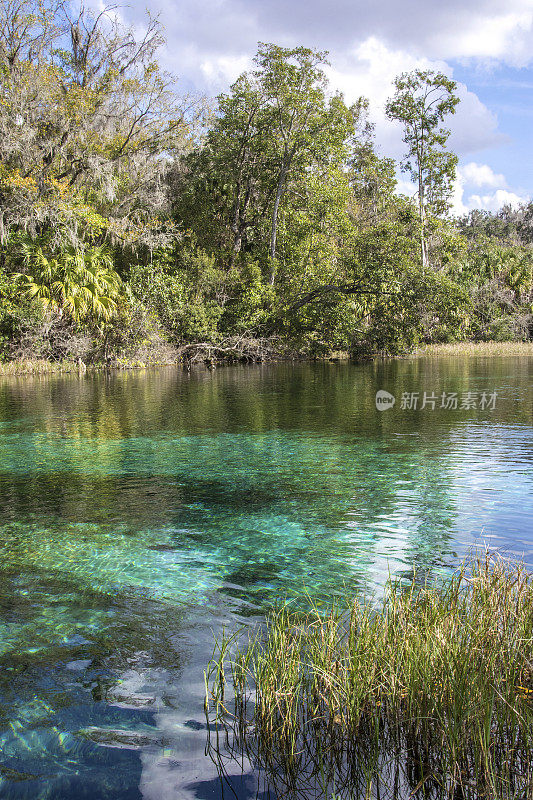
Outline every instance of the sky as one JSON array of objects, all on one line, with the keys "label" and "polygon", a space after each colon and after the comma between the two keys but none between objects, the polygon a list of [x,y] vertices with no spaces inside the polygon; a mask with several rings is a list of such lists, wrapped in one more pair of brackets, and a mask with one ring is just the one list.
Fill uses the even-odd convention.
[{"label": "sky", "polygon": [[[449,118],[450,147],[459,157],[459,170],[454,192],[453,212],[461,214],[475,207],[495,211],[508,202],[514,205],[533,197],[533,159],[530,145],[533,122],[533,0],[329,0],[151,0],[150,12],[159,15],[168,40],[161,57],[163,66],[179,76],[178,86],[213,96],[226,91],[239,74],[250,67],[259,41],[288,46],[304,45],[330,51],[328,73],[332,89],[342,89],[348,102],[364,94],[370,101],[370,117],[376,127],[376,139],[381,155],[400,159],[404,150],[401,126],[386,119],[383,106],[392,93],[392,81],[397,74],[417,68],[441,70],[456,81],[461,102],[455,115]],[[144,0],[131,0],[118,11],[123,21],[142,28],[146,5]],[[406,193],[411,192],[407,177],[403,175],[398,188]]]}]

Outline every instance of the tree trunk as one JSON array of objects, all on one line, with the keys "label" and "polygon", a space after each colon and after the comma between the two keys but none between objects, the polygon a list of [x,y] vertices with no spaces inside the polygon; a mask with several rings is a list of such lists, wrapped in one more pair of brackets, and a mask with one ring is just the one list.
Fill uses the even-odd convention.
[{"label": "tree trunk", "polygon": [[276,246],[277,232],[277,222],[280,202],[282,197],[285,182],[289,167],[289,163],[283,164],[278,181],[272,216],[269,256],[270,264],[270,274],[269,279],[271,285],[274,285],[275,275]]},{"label": "tree trunk", "polygon": [[428,266],[427,247],[425,235],[425,207],[424,186],[421,171],[419,171],[419,177],[418,181],[419,185],[419,207],[420,229],[420,236],[421,256],[422,266],[424,269]]},{"label": "tree trunk", "polygon": [[237,256],[240,252],[242,244],[242,232],[239,230],[234,236],[234,240],[232,250],[230,264],[230,268],[234,267]]}]

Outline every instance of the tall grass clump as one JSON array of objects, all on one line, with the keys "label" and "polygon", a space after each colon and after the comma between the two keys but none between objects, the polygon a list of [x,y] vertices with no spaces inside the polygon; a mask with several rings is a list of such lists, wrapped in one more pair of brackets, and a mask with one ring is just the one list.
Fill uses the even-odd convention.
[{"label": "tall grass clump", "polygon": [[[499,557],[486,555],[469,558],[453,576],[440,585],[389,582],[382,607],[357,599],[347,609],[330,608],[326,613],[316,606],[303,615],[284,607],[270,614],[264,629],[252,637],[220,640],[206,674],[206,712],[211,732],[217,731],[216,741],[210,736],[211,748],[222,770],[229,759],[246,756],[278,797],[424,798],[523,799],[533,797],[533,582],[522,565],[508,563]],[[219,731],[226,731],[223,747]]]},{"label": "tall grass clump", "polygon": [[531,357],[533,354],[533,342],[515,341],[464,341],[460,342],[433,344],[426,345],[416,349],[411,355],[416,356],[438,357],[443,356],[478,356],[483,357],[500,356],[520,356]]}]

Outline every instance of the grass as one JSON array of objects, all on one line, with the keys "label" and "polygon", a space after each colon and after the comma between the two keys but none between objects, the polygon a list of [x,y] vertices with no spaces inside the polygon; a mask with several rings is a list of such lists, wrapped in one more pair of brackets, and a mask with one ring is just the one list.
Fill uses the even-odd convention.
[{"label": "grass", "polygon": [[60,361],[55,361],[43,359],[19,359],[0,363],[0,376],[33,375],[51,375],[71,373],[76,374],[84,374],[88,372],[95,372],[112,369],[116,371],[121,370],[150,369],[148,368],[167,366],[175,364],[177,362],[131,360],[125,359],[115,360],[109,364],[99,362],[86,364],[68,360]]},{"label": "grass", "polygon": [[72,372],[78,372],[79,369],[78,364],[71,361],[54,361],[43,359],[21,359],[4,362],[0,362],[0,375],[42,374],[56,374]]},{"label": "grass", "polygon": [[[258,770],[275,797],[423,798],[522,799],[533,797],[533,582],[523,566],[485,555],[471,558],[441,586],[390,582],[382,609],[356,599],[349,608],[312,609],[303,616],[285,607],[270,614],[265,628],[252,637],[221,637],[206,674],[206,712],[209,724],[211,752],[223,774],[231,760],[247,758]],[[220,732],[225,731],[225,744],[221,744]]]},{"label": "grass", "polygon": [[493,356],[533,356],[533,342],[501,342],[489,341],[487,342],[461,342],[427,345],[417,349],[412,355],[417,356],[433,356],[437,357],[451,355],[455,355],[462,356],[467,355],[488,357]]}]

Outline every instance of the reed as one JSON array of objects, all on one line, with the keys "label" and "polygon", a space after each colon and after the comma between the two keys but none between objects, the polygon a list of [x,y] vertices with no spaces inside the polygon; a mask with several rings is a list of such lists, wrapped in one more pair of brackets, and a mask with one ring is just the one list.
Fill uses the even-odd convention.
[{"label": "reed", "polygon": [[[210,737],[211,751],[223,773],[227,759],[247,757],[277,796],[299,797],[396,798],[416,797],[485,800],[533,797],[533,582],[522,565],[509,563],[499,557],[487,554],[468,558],[451,578],[440,585],[419,584],[415,578],[409,587],[390,580],[382,607],[357,599],[347,608],[333,607],[326,612],[314,606],[305,615],[283,607],[270,614],[264,629],[242,639],[242,634],[219,640],[206,674],[206,710],[210,731],[217,731],[216,741]],[[226,732],[222,748],[219,731]]]},{"label": "reed", "polygon": [[427,345],[419,348],[412,353],[412,356],[438,357],[445,356],[478,356],[482,357],[503,356],[522,356],[529,357],[533,356],[533,342],[516,342],[508,341],[504,342],[489,341],[485,342],[459,342]]},{"label": "reed", "polygon": [[8,361],[0,361],[0,376],[39,375],[54,375],[70,373],[81,375],[106,371],[141,370],[176,365],[177,362],[164,360],[160,361],[151,360],[115,359],[110,362],[91,362],[86,364],[80,360],[76,361],[66,360],[55,361],[43,359],[20,359]]},{"label": "reed", "polygon": [[0,362],[0,375],[5,376],[11,375],[34,374],[56,374],[68,372],[75,372],[79,369],[78,364],[72,361],[54,361],[43,359],[21,359],[3,362]]}]

